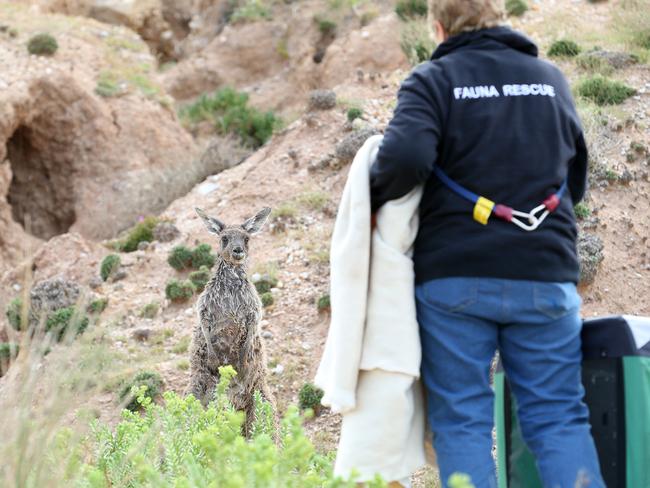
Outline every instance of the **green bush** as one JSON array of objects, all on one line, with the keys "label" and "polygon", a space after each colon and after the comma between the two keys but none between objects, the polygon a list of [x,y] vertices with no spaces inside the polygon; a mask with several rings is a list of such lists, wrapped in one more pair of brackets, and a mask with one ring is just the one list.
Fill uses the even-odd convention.
[{"label": "green bush", "polygon": [[19,345],[12,343],[0,343],[0,377],[7,371],[12,360],[18,355],[19,349]]},{"label": "green bush", "polygon": [[121,264],[121,260],[119,256],[115,254],[108,254],[102,261],[100,267],[100,275],[103,281],[107,281],[119,268]]},{"label": "green bush", "polygon": [[578,94],[583,97],[592,101],[599,106],[608,105],[620,104],[628,98],[636,93],[636,90],[620,82],[609,79],[599,75],[597,75],[584,80],[578,84],[577,89]]},{"label": "green bush", "polygon": [[159,221],[157,218],[149,216],[145,218],[129,230],[125,237],[119,240],[114,244],[117,251],[130,252],[136,251],[140,242],[152,242],[154,239],[153,234],[153,230]]},{"label": "green bush", "polygon": [[299,391],[299,405],[301,409],[312,409],[316,415],[320,409],[320,403],[324,393],[322,390],[311,383],[305,383]]},{"label": "green bush", "polygon": [[268,19],[271,17],[271,11],[267,5],[266,6],[262,0],[246,0],[244,4],[236,8],[230,17],[231,23],[251,22],[259,20]]},{"label": "green bush", "polygon": [[58,48],[58,44],[55,38],[51,35],[47,33],[41,33],[30,38],[27,45],[28,52],[35,55],[50,56],[56,52]]},{"label": "green bush", "polygon": [[159,306],[158,302],[152,302],[143,306],[140,312],[140,317],[145,318],[153,319],[158,314]]},{"label": "green bush", "polygon": [[172,280],[167,283],[165,291],[167,298],[173,302],[177,303],[186,301],[193,296],[195,289],[195,285],[189,280],[184,281]]},{"label": "green bush", "polygon": [[14,298],[7,307],[6,312],[6,316],[9,323],[14,329],[18,331],[22,330],[24,325],[22,316],[23,314],[23,302],[21,298]]},{"label": "green bush", "polygon": [[427,0],[398,0],[395,10],[396,13],[401,20],[405,21],[421,17],[427,17]]},{"label": "green bush", "polygon": [[580,52],[580,48],[577,43],[571,40],[567,39],[563,39],[553,42],[551,45],[548,52],[548,55],[554,57],[573,57],[577,56]]},{"label": "green bush", "polygon": [[508,15],[515,16],[520,16],[524,14],[528,9],[527,3],[523,0],[506,0],[505,4]]},{"label": "green bush", "polygon": [[337,26],[336,22],[321,15],[317,15],[314,19],[318,27],[319,31],[323,37],[331,37],[336,35],[337,30],[338,26]]},{"label": "green bush", "polygon": [[206,244],[199,244],[192,252],[191,264],[194,269],[200,269],[203,265],[209,269],[213,267],[216,260],[216,256],[212,253],[212,249],[210,245]]},{"label": "green bush", "polygon": [[191,250],[185,246],[181,245],[177,245],[171,250],[167,260],[169,265],[173,268],[180,271],[181,270],[188,269],[192,266],[192,262],[193,254]]},{"label": "green bush", "polygon": [[211,278],[211,274],[207,266],[201,266],[200,269],[189,274],[189,279],[195,286],[197,291],[199,292],[203,291],[205,287]]},{"label": "green bush", "polygon": [[435,47],[435,43],[431,38],[429,28],[425,21],[410,21],[403,26],[400,37],[400,46],[409,61],[412,65],[416,65],[429,59]]},{"label": "green bush", "polygon": [[354,107],[351,108],[347,110],[347,118],[349,122],[351,122],[358,118],[362,118],[363,112],[360,108]]},{"label": "green bush", "polygon": [[98,314],[102,313],[108,305],[108,298],[105,297],[94,300],[89,304],[87,309],[89,313],[93,313]]},{"label": "green bush", "polygon": [[274,276],[266,274],[261,276],[259,280],[257,280],[254,284],[259,294],[268,293],[273,288],[277,287],[278,283],[278,279]]},{"label": "green bush", "polygon": [[326,311],[330,309],[331,305],[330,300],[330,294],[326,294],[318,298],[317,303],[317,308],[319,312]]},{"label": "green bush", "polygon": [[265,307],[271,306],[274,302],[274,298],[272,293],[270,292],[266,292],[261,294],[260,295],[260,299],[264,308]]},{"label": "green bush", "polygon": [[574,213],[577,219],[579,220],[583,220],[591,215],[591,211],[587,205],[583,202],[580,202],[574,206]]},{"label": "green bush", "polygon": [[[135,375],[132,379],[122,385],[119,394],[119,399],[121,404],[125,404],[124,408],[133,412],[138,411],[143,404],[142,399],[146,398],[152,401],[159,397],[161,394],[164,383],[161,377],[157,372],[149,371],[141,371]],[[147,387],[143,392],[142,387]]]},{"label": "green bush", "polygon": [[275,128],[279,126],[280,121],[271,111],[263,112],[248,106],[248,94],[226,87],[217,91],[211,96],[204,94],[195,102],[181,110],[179,116],[193,124],[208,120],[213,123],[218,133],[225,134],[234,134],[240,137],[243,144],[252,148],[260,147],[270,138]]},{"label": "green bush", "polygon": [[45,331],[53,335],[57,342],[60,342],[67,334],[75,336],[82,333],[87,327],[89,323],[89,318],[79,311],[74,307],[66,307],[57,310],[49,315],[45,323]]}]

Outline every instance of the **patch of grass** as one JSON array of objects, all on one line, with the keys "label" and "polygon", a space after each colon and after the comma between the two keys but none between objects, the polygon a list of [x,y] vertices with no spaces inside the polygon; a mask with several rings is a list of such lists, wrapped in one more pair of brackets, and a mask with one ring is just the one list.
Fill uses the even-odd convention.
[{"label": "patch of grass", "polygon": [[191,338],[188,336],[182,336],[178,341],[171,349],[172,352],[178,354],[183,354],[187,352],[189,348],[189,346],[191,342]]},{"label": "patch of grass", "polygon": [[311,191],[300,194],[297,198],[297,202],[301,205],[311,210],[316,211],[322,211],[326,207],[330,200],[330,198],[328,194],[322,191]]},{"label": "patch of grass", "polygon": [[289,60],[290,57],[288,49],[288,40],[286,37],[282,37],[284,38],[279,39],[276,45],[276,51],[281,58],[285,60]]},{"label": "patch of grass", "polygon": [[97,84],[94,90],[96,94],[106,98],[108,98],[120,95],[124,91],[120,88],[119,81],[109,72],[101,72],[98,79]]},{"label": "patch of grass", "polygon": [[615,183],[619,179],[619,175],[615,171],[610,168],[606,168],[603,173],[603,177],[609,182],[611,183]]},{"label": "patch of grass", "polygon": [[286,218],[295,218],[297,214],[297,210],[296,206],[293,202],[289,201],[281,204],[278,207],[274,208],[271,214],[271,219]]},{"label": "patch of grass", "polygon": [[356,107],[352,107],[348,109],[347,114],[347,118],[349,122],[351,122],[358,118],[360,118],[363,116],[363,112],[360,108]]},{"label": "patch of grass", "polygon": [[406,21],[418,18],[426,18],[428,9],[426,0],[398,0],[395,8],[395,12],[401,20]]},{"label": "patch of grass", "polygon": [[318,15],[313,18],[316,23],[319,31],[323,37],[334,37],[336,34],[338,28],[337,23],[333,20],[322,15]]},{"label": "patch of grass", "polygon": [[583,202],[580,202],[574,206],[574,213],[577,219],[579,220],[583,220],[587,218],[591,215],[591,211],[589,207]]},{"label": "patch of grass", "polygon": [[204,121],[208,121],[213,123],[217,132],[221,134],[233,134],[238,136],[244,145],[255,149],[264,144],[271,136],[274,130],[280,126],[281,120],[271,111],[263,112],[248,106],[248,94],[236,91],[228,86],[217,91],[212,96],[204,94],[197,100],[180,111],[179,116],[185,121],[191,125]]},{"label": "patch of grass", "polygon": [[197,246],[192,252],[192,256],[191,263],[192,267],[196,269],[203,267],[210,269],[214,266],[216,260],[216,256],[212,253],[212,249],[210,245],[203,243]]},{"label": "patch of grass", "polygon": [[316,305],[319,312],[329,311],[331,306],[330,298],[330,294],[325,294],[318,298]]},{"label": "patch of grass", "polygon": [[152,319],[155,318],[158,313],[159,309],[159,302],[150,302],[142,307],[140,311],[139,317]]},{"label": "patch of grass", "polygon": [[91,301],[87,308],[87,312],[95,314],[101,314],[107,307],[109,302],[108,298],[104,297]]},{"label": "patch of grass", "polygon": [[237,7],[233,12],[229,20],[233,23],[239,23],[252,22],[260,20],[271,19],[271,9],[261,0],[245,0],[243,4]]},{"label": "patch of grass", "polygon": [[601,56],[597,56],[589,52],[587,52],[580,55],[576,58],[576,63],[581,69],[590,73],[605,75],[611,74],[614,70],[614,69],[608,61]]},{"label": "patch of grass", "polygon": [[184,359],[177,362],[176,365],[177,369],[182,370],[180,371],[185,371],[189,370],[190,366],[190,364],[188,360]]},{"label": "patch of grass", "polygon": [[524,14],[528,9],[528,4],[523,0],[506,0],[505,4],[506,8],[507,14],[511,16],[520,16]]},{"label": "patch of grass", "polygon": [[321,407],[320,403],[324,394],[323,390],[322,390],[311,383],[306,383],[300,388],[298,396],[300,408],[304,410],[310,409],[317,415]]},{"label": "patch of grass", "polygon": [[548,51],[548,55],[552,57],[573,57],[577,56],[581,52],[580,48],[576,42],[572,40],[568,39],[562,39],[556,41],[552,43]]},{"label": "patch of grass", "polygon": [[123,252],[131,252],[136,251],[140,242],[152,242],[154,239],[153,234],[153,230],[160,220],[155,217],[149,216],[144,219],[129,230],[124,237],[114,242],[113,247],[117,250]]},{"label": "patch of grass", "polygon": [[119,399],[126,409],[134,412],[140,410],[141,405],[135,396],[138,389],[145,386],[144,397],[148,398],[152,401],[160,397],[164,384],[162,378],[157,372],[151,371],[141,371],[135,375],[132,379],[124,383],[119,393]]},{"label": "patch of grass", "polygon": [[623,37],[634,45],[646,50],[650,50],[650,15],[647,14],[650,12],[650,0],[624,0],[619,3],[614,11],[614,24]]},{"label": "patch of grass", "polygon": [[410,63],[414,65],[427,61],[430,57],[435,47],[435,43],[432,39],[430,29],[426,21],[410,21],[402,26],[400,37],[400,46]]},{"label": "patch of grass", "polygon": [[12,360],[18,355],[19,351],[19,345],[12,343],[0,343],[0,377],[7,371]]},{"label": "patch of grass", "polygon": [[119,256],[115,254],[108,254],[102,261],[100,267],[100,275],[103,281],[107,281],[121,266],[121,260]]},{"label": "patch of grass", "polygon": [[271,306],[274,302],[274,298],[272,293],[271,292],[268,292],[260,294],[260,299],[262,304],[264,308]]},{"label": "patch of grass", "polygon": [[12,328],[18,331],[22,330],[27,325],[27,321],[26,314],[27,310],[23,306],[23,302],[21,298],[14,298],[8,305],[5,313],[8,321]]},{"label": "patch of grass", "polygon": [[577,87],[577,93],[581,96],[592,101],[600,106],[607,105],[621,104],[628,98],[636,93],[636,90],[622,83],[599,75],[595,75],[580,82]]},{"label": "patch of grass", "polygon": [[27,49],[30,54],[44,56],[52,56],[58,49],[58,44],[55,38],[50,33],[40,33],[42,34],[37,34],[30,38],[27,45]]},{"label": "patch of grass", "polygon": [[195,285],[197,292],[203,291],[205,287],[211,278],[211,274],[207,266],[201,266],[200,269],[189,274],[189,280]]},{"label": "patch of grass", "polygon": [[67,334],[76,336],[85,331],[89,323],[89,318],[79,311],[74,307],[67,307],[56,310],[48,317],[45,323],[45,331],[52,334],[59,343]]},{"label": "patch of grass", "polygon": [[189,280],[181,281],[173,279],[169,281],[166,286],[165,291],[166,297],[173,302],[178,303],[184,302],[190,299],[193,295],[195,291],[195,287],[193,283]]}]

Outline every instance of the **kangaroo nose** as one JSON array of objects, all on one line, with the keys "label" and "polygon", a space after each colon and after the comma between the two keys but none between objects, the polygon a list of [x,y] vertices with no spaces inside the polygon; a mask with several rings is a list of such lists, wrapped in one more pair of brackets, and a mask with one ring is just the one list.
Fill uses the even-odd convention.
[{"label": "kangaroo nose", "polygon": [[243,249],[240,247],[236,247],[233,249],[233,253],[236,254],[241,254],[243,253]]}]

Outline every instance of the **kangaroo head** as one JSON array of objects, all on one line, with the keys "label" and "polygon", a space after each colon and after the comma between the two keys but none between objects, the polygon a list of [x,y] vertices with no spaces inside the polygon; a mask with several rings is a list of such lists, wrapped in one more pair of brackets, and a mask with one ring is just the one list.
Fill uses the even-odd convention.
[{"label": "kangaroo head", "polygon": [[271,211],[271,208],[266,207],[250,218],[246,220],[240,225],[228,226],[216,218],[206,215],[204,211],[199,208],[194,208],[204,222],[209,232],[220,237],[220,241],[219,254],[223,260],[232,265],[240,265],[244,264],[248,256],[248,245],[250,237],[260,231],[265,223]]}]

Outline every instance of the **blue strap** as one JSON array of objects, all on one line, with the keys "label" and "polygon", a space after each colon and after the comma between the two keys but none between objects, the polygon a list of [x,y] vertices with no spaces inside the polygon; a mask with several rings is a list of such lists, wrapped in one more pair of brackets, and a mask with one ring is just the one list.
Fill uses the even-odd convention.
[{"label": "blue strap", "polygon": [[447,176],[445,172],[441,169],[440,169],[438,165],[434,165],[433,170],[437,177],[451,190],[467,200],[475,204],[479,200],[479,195],[474,193],[460,185]]}]

